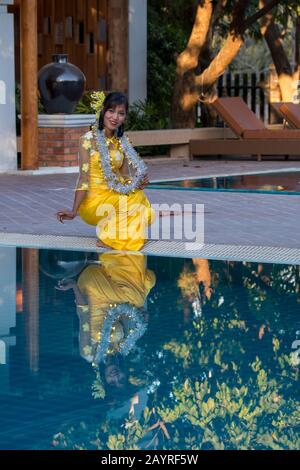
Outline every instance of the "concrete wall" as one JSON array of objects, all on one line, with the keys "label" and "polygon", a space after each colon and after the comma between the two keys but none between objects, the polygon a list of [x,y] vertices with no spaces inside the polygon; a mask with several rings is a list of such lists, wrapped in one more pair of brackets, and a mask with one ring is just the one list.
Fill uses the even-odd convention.
[{"label": "concrete wall", "polygon": [[14,32],[13,15],[7,13],[7,7],[4,5],[12,4],[12,1],[0,1],[0,171],[13,170],[17,168],[16,126],[15,117],[15,78],[14,55]]},{"label": "concrete wall", "polygon": [[128,93],[130,104],[138,100],[145,100],[147,96],[147,0],[129,0],[129,62],[129,91]]}]

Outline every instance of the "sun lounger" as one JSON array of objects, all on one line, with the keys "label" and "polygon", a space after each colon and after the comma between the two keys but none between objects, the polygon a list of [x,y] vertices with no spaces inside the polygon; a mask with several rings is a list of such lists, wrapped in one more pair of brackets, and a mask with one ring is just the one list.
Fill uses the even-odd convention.
[{"label": "sun lounger", "polygon": [[244,101],[239,97],[232,97],[228,98],[219,98],[212,104],[219,115],[235,134],[237,138],[227,139],[201,140],[190,140],[190,159],[198,155],[246,155],[244,154],[256,155],[259,162],[262,158],[262,155],[283,155],[287,158],[290,155],[300,155],[300,130],[290,129],[268,129],[260,119],[252,112]]},{"label": "sun lounger", "polygon": [[279,109],[281,113],[291,126],[296,129],[300,129],[300,104],[293,103],[289,102],[285,102],[287,103],[281,103],[281,105]]}]

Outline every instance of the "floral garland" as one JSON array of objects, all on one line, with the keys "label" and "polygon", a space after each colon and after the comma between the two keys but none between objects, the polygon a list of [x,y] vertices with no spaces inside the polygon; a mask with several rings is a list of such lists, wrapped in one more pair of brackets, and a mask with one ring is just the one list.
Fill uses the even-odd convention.
[{"label": "floral garland", "polygon": [[95,112],[96,122],[98,122],[100,117],[101,112],[103,107],[103,104],[105,100],[105,93],[102,91],[95,91],[91,93],[91,106]]},{"label": "floral garland", "polygon": [[119,143],[122,150],[129,163],[129,171],[131,165],[135,170],[135,175],[130,180],[125,183],[121,182],[118,176],[114,172],[111,165],[110,156],[108,146],[104,132],[98,129],[100,116],[105,98],[104,92],[100,91],[91,93],[91,105],[96,114],[96,119],[94,124],[92,127],[92,133],[100,155],[100,164],[102,167],[106,181],[110,189],[114,190],[121,194],[128,194],[139,188],[147,173],[147,167],[130,143],[128,139],[124,136],[119,139]]},{"label": "floral garland", "polygon": [[128,355],[138,339],[143,335],[147,328],[145,323],[140,314],[140,310],[133,306],[127,303],[122,304],[115,304],[109,308],[104,323],[101,334],[101,338],[97,350],[95,357],[95,365],[105,361],[108,351],[112,329],[115,322],[119,320],[121,316],[126,316],[128,319],[128,325],[129,333],[127,337],[121,345],[119,351],[119,353],[125,356]]},{"label": "floral garland", "polygon": [[117,175],[112,169],[109,151],[104,131],[101,131],[94,126],[93,127],[93,133],[94,139],[98,148],[100,161],[104,174],[107,183],[109,188],[121,194],[127,194],[139,188],[147,173],[147,167],[143,161],[140,158],[135,150],[132,146],[127,138],[123,135],[119,140],[120,146],[124,154],[128,161],[129,166],[133,167],[136,171],[132,179],[125,183],[122,183]]}]

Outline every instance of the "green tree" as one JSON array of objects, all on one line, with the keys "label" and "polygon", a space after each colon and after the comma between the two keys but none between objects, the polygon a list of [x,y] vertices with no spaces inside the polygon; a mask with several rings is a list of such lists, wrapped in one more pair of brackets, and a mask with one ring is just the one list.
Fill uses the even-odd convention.
[{"label": "green tree", "polygon": [[184,48],[186,38],[189,34],[193,20],[193,14],[196,3],[194,0],[187,1],[183,0],[172,1],[168,0],[148,0],[148,67],[147,76],[148,100],[151,107],[158,111],[157,113],[162,119],[170,120],[170,104],[172,99],[176,70],[176,57],[179,51]]},{"label": "green tree", "polygon": [[[215,85],[217,80],[226,70],[238,53],[244,43],[246,33],[257,37],[260,22],[268,13],[272,11],[274,21],[282,12],[282,8],[286,8],[287,14],[292,14],[299,5],[299,0],[273,0],[267,1],[258,9],[258,0],[199,0],[194,17],[194,24],[185,48],[177,58],[176,65],[176,76],[172,104],[172,122],[174,127],[195,127],[195,115],[194,108],[199,99],[208,104],[216,97]],[[213,51],[212,46],[215,34],[220,34],[224,38],[218,51]],[[280,7],[274,12],[276,7]]]},{"label": "green tree", "polygon": [[[281,101],[294,101],[294,98],[297,93],[297,86],[299,78],[300,56],[299,52],[300,42],[300,1],[281,2],[275,11],[271,10],[268,14],[263,17],[261,21],[261,33],[265,40],[269,48],[278,77],[278,81],[281,97]],[[283,41],[288,29],[288,22],[291,17],[296,26],[295,39],[295,57],[290,57],[283,45]],[[260,7],[268,6],[269,0],[260,0]],[[294,69],[290,60],[294,60],[295,64]]]}]

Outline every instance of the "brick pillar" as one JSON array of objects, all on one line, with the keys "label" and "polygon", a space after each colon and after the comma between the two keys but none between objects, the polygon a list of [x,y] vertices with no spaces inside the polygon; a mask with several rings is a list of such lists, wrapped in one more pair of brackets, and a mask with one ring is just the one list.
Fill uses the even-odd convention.
[{"label": "brick pillar", "polygon": [[39,160],[39,167],[67,167],[78,166],[78,161],[79,139],[84,134],[90,129],[90,125],[94,119],[94,115],[39,115],[39,133],[38,138]]}]

